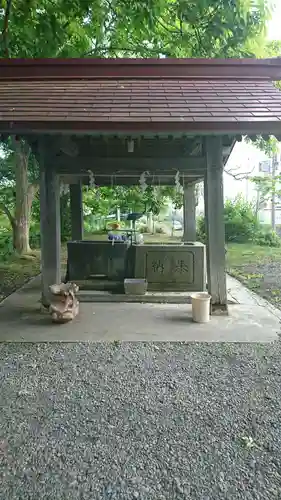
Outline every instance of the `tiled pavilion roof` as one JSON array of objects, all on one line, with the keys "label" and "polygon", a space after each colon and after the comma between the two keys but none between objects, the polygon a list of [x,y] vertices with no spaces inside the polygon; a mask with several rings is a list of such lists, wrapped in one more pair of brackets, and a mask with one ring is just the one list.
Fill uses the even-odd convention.
[{"label": "tiled pavilion roof", "polygon": [[217,62],[202,60],[164,62],[160,61],[130,60],[117,60],[94,60],[91,65],[88,60],[79,60],[75,69],[73,60],[65,61],[59,66],[59,60],[19,62],[15,60],[8,63],[0,60],[0,130],[5,131],[66,130],[111,132],[126,131],[182,132],[249,133],[281,133],[281,93],[274,85],[271,79],[281,77],[281,59],[265,61],[229,61]]}]

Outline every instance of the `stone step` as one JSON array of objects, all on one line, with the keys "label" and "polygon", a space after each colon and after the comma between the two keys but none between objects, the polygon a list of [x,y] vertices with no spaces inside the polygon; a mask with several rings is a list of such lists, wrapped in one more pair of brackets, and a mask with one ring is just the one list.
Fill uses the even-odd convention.
[{"label": "stone step", "polygon": [[[191,304],[191,292],[148,292],[144,295],[127,295],[123,293],[111,293],[107,291],[93,290],[81,290],[81,288],[77,294],[77,297],[80,302],[91,303],[117,303],[115,302],[124,303],[157,303],[180,304]],[[228,300],[228,304],[235,304],[231,296]]]},{"label": "stone step", "polygon": [[98,291],[102,292],[123,293],[124,291],[124,286],[123,282],[115,281],[104,279],[90,279],[86,280],[75,280],[75,282],[79,287],[80,290],[86,291],[94,291],[92,292]]},{"label": "stone step", "polygon": [[191,297],[189,292],[148,292],[144,295],[129,295],[117,293],[114,293],[89,290],[79,290],[77,297],[80,302],[110,302],[108,303],[116,302],[125,303],[123,302],[132,303],[158,303],[181,304],[191,304]]}]

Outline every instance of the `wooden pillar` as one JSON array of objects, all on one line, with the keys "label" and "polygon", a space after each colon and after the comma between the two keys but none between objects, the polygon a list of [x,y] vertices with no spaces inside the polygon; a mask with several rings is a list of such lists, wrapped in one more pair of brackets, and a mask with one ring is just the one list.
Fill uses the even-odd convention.
[{"label": "wooden pillar", "polygon": [[70,199],[71,221],[71,236],[73,241],[78,240],[83,240],[83,207],[82,188],[82,184],[80,180],[79,182],[74,184],[70,184]]},{"label": "wooden pillar", "polygon": [[40,213],[41,235],[41,268],[42,290],[42,302],[44,306],[48,306],[50,302],[49,286],[56,283],[59,284],[61,281],[61,253],[60,210],[60,191],[59,178],[54,169],[52,163],[48,164],[46,155],[44,155],[44,148],[42,148],[40,156]]},{"label": "wooden pillar", "polygon": [[183,241],[188,242],[186,241],[192,242],[196,241],[196,196],[195,189],[196,185],[192,182],[193,183],[186,183],[184,187],[184,198],[183,212],[184,230]]},{"label": "wooden pillar", "polygon": [[208,290],[211,296],[212,312],[222,312],[227,313],[226,265],[225,258],[225,238],[224,215],[223,182],[223,165],[222,142],[221,137],[207,137],[205,142],[206,150],[206,172],[204,184],[205,210],[205,217],[207,240],[207,272]]}]

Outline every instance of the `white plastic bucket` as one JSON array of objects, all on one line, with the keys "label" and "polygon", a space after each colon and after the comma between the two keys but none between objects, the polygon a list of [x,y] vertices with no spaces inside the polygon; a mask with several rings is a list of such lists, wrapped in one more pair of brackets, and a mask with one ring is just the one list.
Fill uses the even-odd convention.
[{"label": "white plastic bucket", "polygon": [[200,293],[193,294],[192,297],[192,317],[194,322],[201,323],[207,323],[210,319],[210,302],[211,296],[206,292],[198,292]]}]

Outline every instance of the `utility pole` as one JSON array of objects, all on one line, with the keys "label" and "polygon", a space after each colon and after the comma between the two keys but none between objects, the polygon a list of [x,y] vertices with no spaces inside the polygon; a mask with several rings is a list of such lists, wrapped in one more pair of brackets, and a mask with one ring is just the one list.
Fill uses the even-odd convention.
[{"label": "utility pole", "polygon": [[278,164],[278,160],[277,153],[274,153],[272,160],[271,175],[272,173],[272,188],[271,207],[271,222],[272,230],[276,231],[276,213],[275,209],[276,201],[276,196],[275,192],[276,190],[275,181],[276,169]]}]

